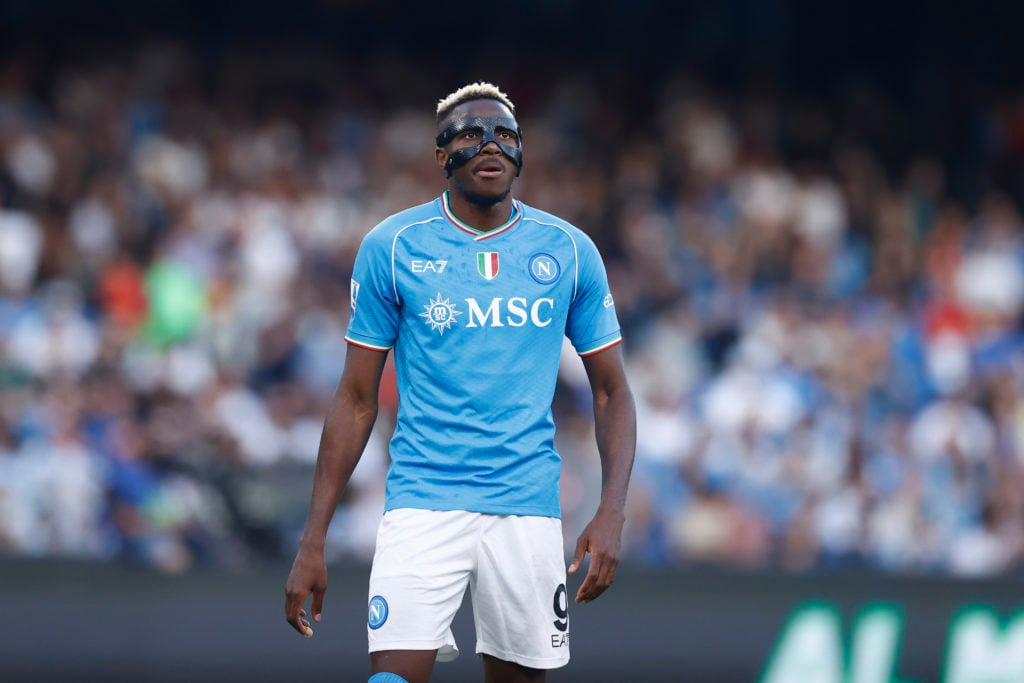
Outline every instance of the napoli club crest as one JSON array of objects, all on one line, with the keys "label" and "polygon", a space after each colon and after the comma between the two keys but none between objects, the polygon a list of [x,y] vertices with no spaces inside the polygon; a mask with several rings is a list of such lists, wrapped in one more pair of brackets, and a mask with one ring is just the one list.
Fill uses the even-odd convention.
[{"label": "napoli club crest", "polygon": [[559,263],[552,255],[545,253],[536,253],[530,259],[528,265],[529,272],[532,278],[537,282],[544,285],[553,284],[559,277],[561,272]]},{"label": "napoli club crest", "polygon": [[376,595],[371,598],[368,608],[368,624],[369,628],[375,630],[383,626],[388,617],[389,609],[387,601],[381,595]]}]

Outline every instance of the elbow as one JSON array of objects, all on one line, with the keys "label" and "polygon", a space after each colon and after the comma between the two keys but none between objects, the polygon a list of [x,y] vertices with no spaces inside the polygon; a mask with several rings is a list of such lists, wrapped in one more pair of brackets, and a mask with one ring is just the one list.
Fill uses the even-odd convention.
[{"label": "elbow", "polygon": [[376,419],[379,410],[377,389],[370,390],[357,384],[343,382],[339,387],[334,404],[334,411],[350,415],[352,419],[362,423],[366,422],[373,423]]},{"label": "elbow", "polygon": [[631,391],[625,382],[616,386],[608,388],[605,390],[594,392],[594,400],[595,412],[600,413],[611,409],[635,415],[635,400]]},{"label": "elbow", "polygon": [[351,400],[353,411],[359,420],[368,420],[372,422],[376,419],[379,408],[378,398],[376,392],[373,392],[368,394],[364,393],[354,395]]}]

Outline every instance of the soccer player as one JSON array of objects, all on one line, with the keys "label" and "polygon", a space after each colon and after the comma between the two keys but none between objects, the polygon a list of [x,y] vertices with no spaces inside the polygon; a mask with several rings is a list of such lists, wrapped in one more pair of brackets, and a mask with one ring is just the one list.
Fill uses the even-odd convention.
[{"label": "soccer player", "polygon": [[357,255],[352,276],[346,365],[323,430],[307,520],[286,586],[285,618],[303,636],[313,635],[304,603],[311,594],[311,620],[320,622],[327,581],[323,542],[339,498],[366,444],[377,414],[378,387],[387,352],[394,350],[400,402],[396,428],[391,442],[385,504],[369,581],[368,630],[372,683],[427,683],[436,661],[449,661],[459,654],[450,627],[467,587],[471,591],[477,643],[487,683],[544,682],[547,670],[565,665],[569,658],[569,622],[559,498],[560,458],[555,448],[551,407],[563,339],[567,336],[584,362],[592,390],[597,443],[603,470],[599,508],[579,537],[568,573],[577,573],[589,552],[589,567],[574,599],[581,604],[597,598],[612,584],[618,563],[625,502],[635,446],[635,407],[623,370],[620,331],[602,260],[592,241],[573,225],[512,198],[511,188],[523,165],[523,140],[510,99],[491,83],[473,83],[438,102],[436,161],[447,174],[447,190],[436,200],[390,216],[366,235]]}]

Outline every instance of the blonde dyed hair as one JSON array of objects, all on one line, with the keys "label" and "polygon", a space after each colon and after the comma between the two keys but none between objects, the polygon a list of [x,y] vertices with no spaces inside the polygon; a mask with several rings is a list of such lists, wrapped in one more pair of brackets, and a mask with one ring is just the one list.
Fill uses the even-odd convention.
[{"label": "blonde dyed hair", "polygon": [[481,81],[463,86],[440,100],[437,105],[437,119],[438,123],[445,119],[454,108],[465,102],[478,99],[493,99],[505,105],[514,114],[516,109],[508,96],[493,84]]}]

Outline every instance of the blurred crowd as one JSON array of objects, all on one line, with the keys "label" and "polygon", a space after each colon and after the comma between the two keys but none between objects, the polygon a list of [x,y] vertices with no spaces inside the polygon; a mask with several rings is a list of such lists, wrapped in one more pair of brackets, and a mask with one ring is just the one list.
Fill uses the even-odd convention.
[{"label": "blurred crowd", "polygon": [[[653,566],[704,565],[809,571],[845,568],[983,576],[1024,569],[1024,236],[1018,196],[993,181],[968,199],[955,193],[942,148],[893,158],[870,137],[900,113],[871,89],[834,99],[788,98],[783,91],[717,88],[680,70],[638,89],[630,79],[595,80],[567,66],[559,78],[541,83],[514,71],[491,77],[517,101],[525,139],[524,172],[514,188],[519,199],[564,217],[592,235],[604,255],[624,332],[628,370],[638,403],[639,443],[624,540],[626,561]],[[213,59],[171,44],[56,65],[18,56],[0,60],[0,555],[137,561],[170,572],[290,558],[304,517],[323,418],[344,363],[350,269],[361,236],[388,214],[438,196],[445,183],[433,160],[433,105],[459,84],[443,69],[382,58],[369,64],[295,53],[231,52]],[[601,480],[583,365],[567,347],[555,400],[567,543],[595,510]],[[329,559],[368,559],[382,508],[388,437],[398,400],[390,367],[382,388],[381,418],[330,530]],[[961,142],[975,178],[1017,166],[1024,155],[1024,109],[1011,95],[971,111],[976,138]]]}]

